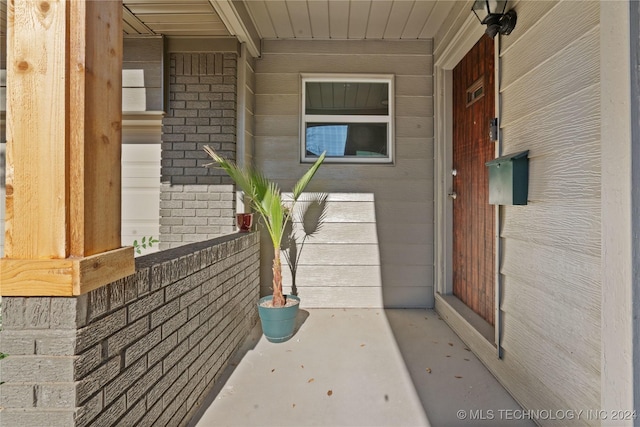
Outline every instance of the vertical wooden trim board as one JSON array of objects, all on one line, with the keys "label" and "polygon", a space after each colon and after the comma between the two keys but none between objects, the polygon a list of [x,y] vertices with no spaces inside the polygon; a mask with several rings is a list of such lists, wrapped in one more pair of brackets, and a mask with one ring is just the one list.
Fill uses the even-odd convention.
[{"label": "vertical wooden trim board", "polygon": [[[638,7],[637,2],[616,2],[601,8],[601,72],[602,204],[602,259],[601,370],[601,408],[609,413],[625,410],[630,411],[639,409],[640,365],[640,336],[638,322],[639,303],[638,280],[638,217],[639,209],[638,181],[633,179],[640,177],[640,149],[638,143],[639,132],[637,115],[640,95],[637,84],[631,77],[637,77],[637,62],[630,62],[630,57],[638,60],[637,51],[640,40]],[[603,425],[639,425],[637,420],[604,420]]]},{"label": "vertical wooden trim board", "polygon": [[120,197],[122,34],[122,4],[118,1],[99,2],[80,0],[71,2],[10,2],[7,24],[7,76],[11,83],[7,89],[7,162],[5,258],[0,261],[0,293],[16,295],[78,294],[132,273],[134,269],[132,249],[120,247]]},{"label": "vertical wooden trim board", "polygon": [[[9,9],[7,24],[8,29],[7,46],[8,80],[12,82],[7,88],[7,138],[6,229],[5,253],[7,257],[20,259],[53,258],[67,258],[68,252],[67,206],[69,194],[66,171],[68,159],[67,134],[68,127],[67,90],[66,83],[68,79],[66,63],[67,51],[66,43],[67,9],[70,3],[28,2],[14,2]],[[21,33],[30,37],[16,37]]]}]

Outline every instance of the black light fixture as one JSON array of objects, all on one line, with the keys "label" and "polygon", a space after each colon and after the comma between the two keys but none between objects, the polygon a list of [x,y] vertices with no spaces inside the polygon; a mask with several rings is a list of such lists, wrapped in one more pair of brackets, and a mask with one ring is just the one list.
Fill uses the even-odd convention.
[{"label": "black light fixture", "polygon": [[494,38],[499,33],[503,35],[508,35],[515,28],[517,17],[516,13],[513,9],[505,12],[507,0],[476,0],[473,5],[472,10],[482,25],[487,25],[486,33],[489,37]]}]

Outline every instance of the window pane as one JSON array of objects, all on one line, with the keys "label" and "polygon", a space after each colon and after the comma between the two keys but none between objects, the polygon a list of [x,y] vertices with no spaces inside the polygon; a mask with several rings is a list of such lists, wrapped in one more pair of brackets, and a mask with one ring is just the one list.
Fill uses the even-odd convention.
[{"label": "window pane", "polygon": [[388,153],[387,134],[387,123],[363,123],[339,125],[325,123],[317,124],[306,123],[306,155],[316,156],[326,151],[328,157],[387,157]]},{"label": "window pane", "polygon": [[307,155],[314,155],[319,156],[322,152],[326,151],[328,156],[343,156],[345,149],[348,125],[320,124],[307,124],[306,135],[306,149]]},{"label": "window pane", "polygon": [[306,95],[305,114],[326,115],[389,115],[389,83],[351,82],[306,82],[305,91]]}]

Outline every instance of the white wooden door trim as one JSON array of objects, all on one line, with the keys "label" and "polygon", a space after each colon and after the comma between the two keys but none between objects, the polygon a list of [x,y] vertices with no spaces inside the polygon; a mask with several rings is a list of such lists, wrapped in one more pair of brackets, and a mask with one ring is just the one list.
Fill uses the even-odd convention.
[{"label": "white wooden door trim", "polygon": [[[637,213],[640,209],[640,197],[637,184],[632,179],[639,176],[637,161],[640,157],[640,145],[634,140],[640,133],[637,118],[632,113],[639,103],[639,89],[631,85],[632,70],[637,64],[631,63],[630,52],[637,52],[639,31],[637,21],[638,6],[630,2],[609,2],[600,9],[601,101],[601,159],[602,295],[601,318],[601,409],[607,413],[614,413],[617,409],[632,410],[640,408],[640,335],[637,317],[640,312],[640,294],[637,290],[640,265]],[[623,425],[637,425],[637,421],[627,420]],[[612,421],[607,419],[603,424],[612,425]]]},{"label": "white wooden door trim", "polygon": [[452,163],[452,93],[452,70],[482,36],[484,32],[484,27],[480,25],[474,15],[469,11],[469,16],[460,29],[458,33],[437,59],[434,65],[436,102],[435,107],[435,116],[440,118],[436,123],[435,130],[435,227],[434,234],[436,247],[435,254],[435,292],[445,295],[452,293],[452,262],[451,258],[452,248],[452,199],[447,195],[451,192],[452,184],[452,177],[451,173]]}]

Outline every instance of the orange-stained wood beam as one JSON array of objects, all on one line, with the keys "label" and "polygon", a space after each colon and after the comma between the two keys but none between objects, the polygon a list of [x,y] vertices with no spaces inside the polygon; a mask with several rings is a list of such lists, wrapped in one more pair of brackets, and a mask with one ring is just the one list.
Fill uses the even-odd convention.
[{"label": "orange-stained wood beam", "polygon": [[70,169],[70,204],[72,220],[70,224],[70,256],[83,256],[95,254],[119,247],[121,243],[121,172],[122,72],[122,4],[117,1],[70,1],[69,24],[69,77]]},{"label": "orange-stained wood beam", "polygon": [[8,2],[7,31],[7,93],[6,130],[7,134],[6,219],[5,253],[8,258],[27,259],[65,258],[68,254],[67,208],[69,191],[67,177],[68,163],[67,113],[68,109],[66,56],[67,50],[67,23],[66,14],[67,2],[50,3],[46,2],[19,1]]},{"label": "orange-stained wood beam", "polygon": [[7,22],[7,157],[5,258],[0,261],[0,295],[76,295],[133,273],[135,269],[132,248],[121,248],[121,94],[122,48],[122,1],[99,0],[52,1],[9,1]]},{"label": "orange-stained wood beam", "polygon": [[0,274],[0,296],[67,296],[80,295],[127,276],[136,273],[130,261],[134,259],[133,247],[126,247],[87,257],[45,260],[25,260],[3,259]]}]

